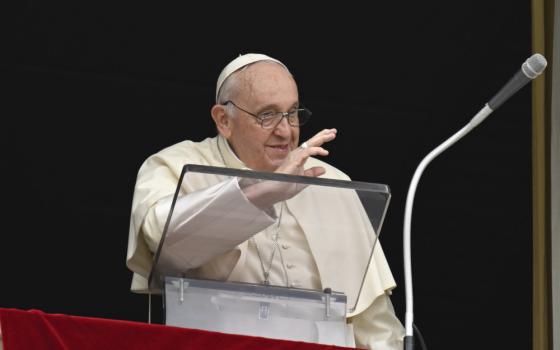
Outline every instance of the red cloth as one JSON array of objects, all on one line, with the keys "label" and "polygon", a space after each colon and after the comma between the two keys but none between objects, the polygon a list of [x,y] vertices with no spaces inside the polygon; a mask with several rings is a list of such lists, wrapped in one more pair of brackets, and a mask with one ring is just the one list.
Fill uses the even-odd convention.
[{"label": "red cloth", "polygon": [[165,349],[182,350],[213,349],[217,348],[250,350],[257,349],[266,349],[281,350],[285,349],[302,350],[340,350],[349,348],[318,344],[221,333],[146,323],[127,321],[44,313],[38,310],[25,311],[21,310],[0,308],[0,322],[4,346],[4,350],[69,350],[78,349],[82,350],[97,349],[110,350],[114,349],[123,350],[129,349],[158,350]]}]

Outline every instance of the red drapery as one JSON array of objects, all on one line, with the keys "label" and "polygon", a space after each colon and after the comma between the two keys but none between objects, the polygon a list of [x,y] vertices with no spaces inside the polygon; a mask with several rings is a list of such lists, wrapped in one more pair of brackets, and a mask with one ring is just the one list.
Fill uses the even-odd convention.
[{"label": "red drapery", "polygon": [[213,349],[217,348],[246,350],[261,349],[286,350],[343,350],[349,348],[292,341],[270,339],[259,337],[236,335],[137,322],[56,314],[50,314],[37,310],[31,310],[27,311],[15,309],[0,308],[0,324],[4,346],[4,350],[70,350],[77,349],[84,350],[97,349],[110,350],[114,349],[123,350],[132,349],[155,350],[167,349],[182,350]]}]

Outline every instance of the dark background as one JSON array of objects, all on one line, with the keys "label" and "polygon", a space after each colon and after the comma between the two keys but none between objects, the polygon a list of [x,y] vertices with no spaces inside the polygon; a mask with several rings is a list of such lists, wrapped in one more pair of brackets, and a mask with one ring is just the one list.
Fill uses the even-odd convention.
[{"label": "dark background", "polygon": [[[312,121],[302,130],[302,140],[327,127],[337,127],[340,136],[327,147],[331,152],[327,160],[357,180],[389,184],[393,195],[381,238],[398,286],[392,297],[398,317],[404,322],[405,306],[402,255],[402,230],[406,192],[415,169],[424,156],[467,123],[531,55],[530,1],[463,1],[344,3],[303,8],[303,4],[280,3],[224,6],[217,3],[172,5],[157,2],[144,6],[133,3],[90,4],[79,2],[64,5],[34,1],[23,2],[14,10],[3,41],[4,52],[1,59],[4,105],[1,147],[2,221],[0,307],[39,309],[45,312],[146,321],[147,298],[129,292],[130,274],[125,266],[130,207],[137,170],[147,156],[182,139],[200,140],[215,133],[210,114],[217,76],[225,64],[241,53],[258,52],[280,59],[290,68],[300,86],[301,101],[314,112]],[[431,349],[530,348],[531,335],[531,89],[527,86],[468,135],[430,164],[421,179],[414,204],[412,239],[415,321]]]}]

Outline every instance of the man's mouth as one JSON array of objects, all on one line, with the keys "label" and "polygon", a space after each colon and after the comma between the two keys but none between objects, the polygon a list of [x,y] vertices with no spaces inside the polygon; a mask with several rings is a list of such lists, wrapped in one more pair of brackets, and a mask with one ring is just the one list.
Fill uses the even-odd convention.
[{"label": "man's mouth", "polygon": [[289,145],[287,144],[280,144],[278,145],[269,145],[267,146],[275,152],[284,153],[290,152],[289,151]]},{"label": "man's mouth", "polygon": [[286,144],[282,144],[284,145],[270,145],[269,147],[275,148],[278,149],[288,149],[288,145]]}]

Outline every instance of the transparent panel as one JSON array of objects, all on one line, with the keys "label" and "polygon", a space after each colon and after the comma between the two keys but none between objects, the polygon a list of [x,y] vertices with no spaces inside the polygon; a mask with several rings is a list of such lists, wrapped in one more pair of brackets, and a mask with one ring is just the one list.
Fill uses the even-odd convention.
[{"label": "transparent panel", "polygon": [[201,280],[182,279],[166,276],[165,291],[166,324],[176,326],[235,334],[248,335],[342,346],[348,345],[348,337],[346,321],[346,298],[343,294],[329,293],[321,293],[305,290],[231,282],[220,282]]},{"label": "transparent panel", "polygon": [[192,278],[262,284],[293,289],[322,291],[326,288],[346,295],[348,312],[355,309],[365,274],[380,232],[390,199],[389,186],[381,184],[318,178],[196,165],[185,165],[176,192],[166,214],[167,219],[150,277],[151,292],[162,293],[166,277]]}]

